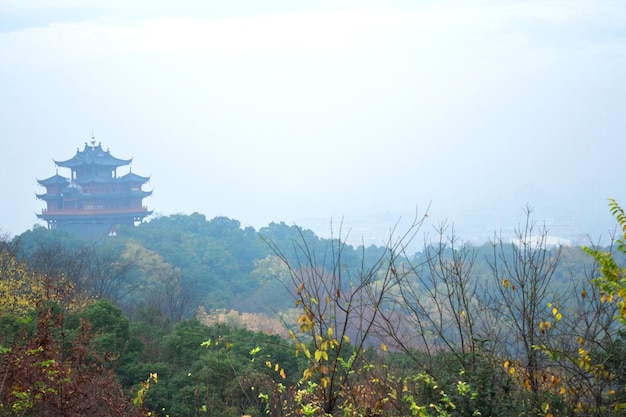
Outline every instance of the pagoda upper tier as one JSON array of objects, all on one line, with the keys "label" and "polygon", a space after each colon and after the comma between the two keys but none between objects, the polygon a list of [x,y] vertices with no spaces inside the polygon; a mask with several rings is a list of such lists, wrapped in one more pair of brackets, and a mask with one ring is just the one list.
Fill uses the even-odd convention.
[{"label": "pagoda upper tier", "polygon": [[103,151],[101,144],[95,145],[95,140],[92,139],[91,144],[85,143],[85,147],[83,151],[77,150],[76,154],[70,159],[62,161],[58,161],[54,160],[56,166],[72,169],[72,179],[84,175],[106,176],[108,177],[115,176],[116,168],[128,165],[132,163],[132,159],[120,159],[115,157],[110,154],[109,150]]},{"label": "pagoda upper tier", "polygon": [[82,151],[78,150],[72,158],[62,161],[54,161],[57,167],[71,169],[70,179],[57,174],[47,179],[38,180],[39,184],[47,189],[45,194],[36,194],[37,198],[46,201],[47,206],[38,217],[46,221],[49,227],[69,229],[79,235],[96,235],[100,232],[107,233],[114,231],[116,225],[134,225],[152,213],[142,203],[143,198],[150,196],[153,191],[144,191],[142,187],[150,178],[129,172],[121,176],[116,175],[118,168],[132,164],[132,159],[122,159],[112,156],[108,150],[104,151],[100,143],[96,145],[94,137],[89,144],[85,143],[85,147]]}]

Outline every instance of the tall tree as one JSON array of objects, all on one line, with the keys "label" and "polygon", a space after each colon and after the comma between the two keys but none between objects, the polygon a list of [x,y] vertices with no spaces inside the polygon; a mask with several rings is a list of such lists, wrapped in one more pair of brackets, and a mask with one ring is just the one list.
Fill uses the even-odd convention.
[{"label": "tall tree", "polygon": [[505,337],[501,342],[501,354],[511,362],[519,365],[516,369],[524,375],[523,382],[531,394],[527,408],[532,413],[541,414],[542,376],[546,366],[546,360],[536,347],[545,342],[546,335],[542,331],[542,323],[546,317],[550,317],[551,303],[556,297],[551,291],[551,282],[556,269],[559,264],[562,250],[560,246],[552,248],[548,240],[548,231],[545,227],[539,227],[531,217],[532,209],[528,205],[525,209],[525,222],[515,229],[516,239],[511,243],[506,241],[500,236],[496,236],[493,242],[493,255],[489,262],[495,282],[490,303],[500,317],[499,324]]},{"label": "tall tree", "polygon": [[420,228],[425,218],[416,216],[406,232],[398,236],[391,233],[385,249],[371,264],[366,264],[363,255],[358,266],[348,265],[344,256],[348,250],[341,226],[337,238],[331,237],[326,248],[321,253],[312,248],[305,231],[299,228],[299,238],[292,242],[293,251],[287,255],[283,248],[269,240],[269,244],[276,254],[289,268],[291,284],[289,289],[299,313],[296,330],[292,331],[292,338],[297,342],[297,351],[307,357],[308,363],[303,375],[304,380],[314,381],[317,385],[314,398],[306,406],[308,411],[332,415],[357,413],[356,407],[363,412],[367,405],[362,403],[355,381],[359,376],[358,367],[365,365],[367,348],[381,344],[376,332],[377,322],[388,296],[396,284],[399,265],[402,256]]}]

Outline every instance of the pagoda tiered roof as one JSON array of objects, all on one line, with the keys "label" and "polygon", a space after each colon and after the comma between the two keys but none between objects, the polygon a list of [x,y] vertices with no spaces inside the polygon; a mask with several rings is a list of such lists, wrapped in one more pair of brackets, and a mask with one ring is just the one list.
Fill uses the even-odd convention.
[{"label": "pagoda tiered roof", "polygon": [[150,176],[146,177],[138,175],[132,172],[130,172],[120,177],[117,178],[118,182],[137,182],[144,183],[150,180]]},{"label": "pagoda tiered roof", "polygon": [[76,154],[70,159],[63,161],[53,161],[58,166],[73,169],[85,165],[94,165],[106,167],[116,168],[120,166],[129,165],[132,161],[132,159],[120,159],[115,157],[110,154],[109,150],[103,151],[101,144],[95,145],[95,140],[92,140],[90,145],[86,143],[83,151],[77,150]]},{"label": "pagoda tiered roof", "polygon": [[83,185],[93,183],[111,183],[115,184],[120,183],[138,183],[143,184],[149,181],[150,177],[145,177],[131,173],[129,173],[120,177],[103,177],[98,175],[90,174],[83,174],[82,176],[75,179],[74,182],[79,185]]},{"label": "pagoda tiered roof", "polygon": [[58,184],[69,185],[69,180],[65,177],[62,176],[58,174],[55,175],[46,179],[41,180],[37,180],[38,183],[43,186],[55,184]]}]

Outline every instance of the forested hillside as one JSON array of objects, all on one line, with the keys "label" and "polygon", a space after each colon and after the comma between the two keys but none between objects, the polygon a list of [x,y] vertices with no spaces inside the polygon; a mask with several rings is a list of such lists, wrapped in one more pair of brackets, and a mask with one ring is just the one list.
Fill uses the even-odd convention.
[{"label": "forested hillside", "polygon": [[[293,307],[294,301],[287,297],[285,282],[289,273],[271,245],[278,247],[291,262],[295,262],[294,242],[306,241],[309,250],[317,255],[319,262],[330,261],[330,241],[318,237],[311,231],[283,223],[272,223],[258,231],[250,227],[242,228],[239,221],[223,217],[207,220],[204,215],[196,213],[189,215],[175,215],[156,218],[135,228],[119,228],[117,236],[93,243],[75,239],[61,231],[37,228],[15,238],[22,248],[21,256],[36,264],[46,264],[46,268],[71,269],[75,275],[82,275],[82,285],[92,295],[108,299],[121,306],[129,315],[139,304],[156,306],[174,321],[195,316],[197,308],[201,306],[207,310],[222,309],[244,312],[273,314],[277,310]],[[343,254],[345,267],[355,269],[363,257],[366,263],[380,256],[385,251],[382,247],[358,248],[346,247]]]},{"label": "forested hillside", "polygon": [[201,214],[162,216],[134,228],[120,228],[117,235],[95,243],[77,240],[61,231],[36,228],[1,244],[0,345],[3,359],[0,388],[0,415],[157,415],[161,416],[238,415],[461,415],[619,415],[626,400],[624,362],[626,354],[622,329],[615,317],[624,314],[622,291],[614,286],[593,281],[614,266],[605,262],[612,249],[548,246],[548,231],[534,223],[530,209],[518,228],[515,244],[497,237],[479,247],[462,243],[447,226],[428,233],[431,237],[416,254],[406,250],[425,234],[423,218],[417,218],[409,228],[390,235],[386,245],[356,248],[345,243],[345,232],[338,228],[334,239],[323,239],[295,225],[273,223],[257,231],[225,216],[208,220]]}]

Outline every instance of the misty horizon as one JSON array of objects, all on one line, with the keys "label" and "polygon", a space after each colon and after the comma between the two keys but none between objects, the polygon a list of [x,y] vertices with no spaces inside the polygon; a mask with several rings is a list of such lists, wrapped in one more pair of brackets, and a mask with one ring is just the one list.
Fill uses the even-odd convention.
[{"label": "misty horizon", "polygon": [[508,233],[523,220],[525,205],[534,207],[533,219],[553,236],[578,243],[608,238],[616,223],[609,213],[607,198],[626,201],[622,180],[626,173],[620,146],[626,130],[626,72],[626,6],[614,1],[579,3],[507,1],[489,5],[475,2],[365,2],[357,6],[349,2],[320,3],[273,1],[255,6],[234,3],[209,5],[191,0],[177,3],[65,2],[59,5],[28,1],[8,1],[3,7],[7,22],[0,26],[0,58],[7,64],[1,67],[0,137],[4,158],[0,173],[4,187],[0,216],[0,230],[15,236],[33,227],[44,204],[33,195],[43,191],[35,181],[55,174],[54,160],[67,159],[92,136],[118,158],[133,158],[132,171],[152,177],[146,188],[155,191],[144,203],[158,215],[201,213],[207,217],[226,216],[258,229],[272,222],[296,224],[327,237],[330,224],[342,222],[355,240],[382,241],[393,226],[429,208],[428,234],[443,220],[453,225],[462,240],[480,243],[500,231]]}]

